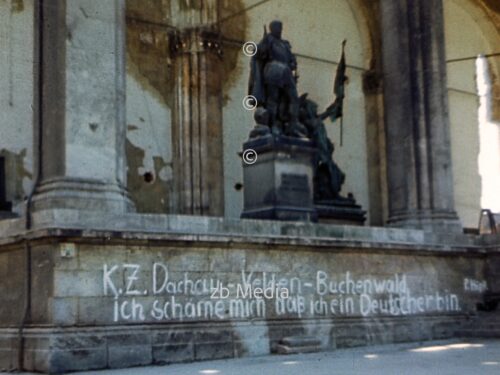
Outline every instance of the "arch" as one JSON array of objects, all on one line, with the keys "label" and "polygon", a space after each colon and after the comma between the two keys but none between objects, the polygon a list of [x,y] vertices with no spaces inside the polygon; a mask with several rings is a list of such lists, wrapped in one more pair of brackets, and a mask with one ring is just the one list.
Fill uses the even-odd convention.
[{"label": "arch", "polygon": [[353,15],[356,20],[363,42],[365,65],[366,71],[363,77],[363,91],[365,96],[366,130],[366,139],[368,174],[369,203],[370,219],[369,224],[379,226],[384,225],[388,216],[388,198],[387,187],[385,134],[384,123],[382,81],[381,37],[379,1],[365,0],[348,0]]},{"label": "arch", "polygon": [[381,42],[379,8],[378,1],[360,0],[348,0],[353,16],[356,20],[363,41],[363,45],[365,60],[365,69],[379,69],[381,63],[380,58],[380,48]]},{"label": "arch", "polygon": [[[367,129],[378,129],[376,125],[381,117],[377,95],[373,94],[373,103],[367,104],[366,71],[377,72],[378,60],[374,58],[377,47],[373,43],[378,37],[375,31],[375,7],[365,0],[345,0],[341,1],[317,0],[306,2],[299,0],[273,0],[251,9],[246,14],[246,34],[248,41],[261,39],[263,26],[276,17],[284,22],[284,38],[291,42],[294,52],[298,54],[299,72],[299,93],[308,92],[310,97],[318,103],[321,110],[333,101],[332,90],[336,64],[332,63],[339,60],[341,42],[344,38],[348,39],[346,54],[350,79],[345,103],[344,134],[344,146],[340,147],[340,132],[338,124],[327,124],[328,132],[336,146],[334,157],[347,176],[342,194],[352,192],[365,209],[374,210],[371,206],[372,195],[371,191],[372,179],[369,175],[368,159],[380,159],[369,154],[367,148],[368,139],[377,135],[367,134]],[[226,85],[224,95],[224,134],[226,215],[236,217],[242,210],[242,193],[235,190],[234,186],[242,182],[241,167],[237,154],[253,126],[252,115],[241,110],[241,100],[246,94],[249,60],[240,53],[237,67],[238,75],[231,75],[231,85]],[[380,191],[380,172],[375,177],[377,187]],[[381,149],[376,141],[376,150]]]},{"label": "arch", "polygon": [[[477,227],[483,184],[478,166],[478,157],[481,149],[479,119],[479,101],[476,82],[476,62],[474,57],[480,54],[489,54],[500,51],[494,51],[500,44],[500,38],[498,26],[493,18],[485,1],[457,0],[445,1],[445,15],[448,85],[453,168],[455,191],[455,203],[456,209],[465,227]],[[498,85],[500,58],[489,59],[492,76]]]}]

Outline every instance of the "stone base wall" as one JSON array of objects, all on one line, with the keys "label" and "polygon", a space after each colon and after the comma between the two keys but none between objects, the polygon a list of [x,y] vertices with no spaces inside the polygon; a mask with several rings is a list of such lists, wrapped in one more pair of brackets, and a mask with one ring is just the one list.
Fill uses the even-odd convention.
[{"label": "stone base wall", "polygon": [[[30,328],[25,330],[24,370],[57,373],[97,369],[167,364],[237,357],[267,355],[271,353],[271,348],[284,337],[298,336],[313,332],[322,341],[321,350],[325,351],[351,347],[453,338],[457,330],[463,325],[463,317],[455,316],[438,317],[369,319],[303,320],[275,321],[263,322],[207,323],[119,326],[107,327],[51,328]],[[0,329],[0,348],[2,369],[17,368],[18,354],[17,348],[18,334],[14,330]]]},{"label": "stone base wall", "polygon": [[496,293],[500,293],[500,252],[499,251],[489,254],[488,259],[486,266],[486,275],[487,287],[490,292]]},{"label": "stone base wall", "polygon": [[[25,370],[51,372],[109,368],[269,354],[280,340],[291,336],[313,337],[320,341],[320,350],[331,350],[342,347],[449,338],[453,337],[470,315],[474,315],[484,292],[486,260],[485,245],[468,237],[426,237],[423,232],[388,229],[338,227],[324,225],[243,221],[231,224],[217,219],[191,218],[191,225],[181,230],[178,218],[169,222],[167,231],[110,230],[104,225],[98,230],[62,228],[38,229],[28,234],[5,237],[0,244],[0,369],[16,369],[21,356]],[[141,223],[156,222],[150,217],[142,217]],[[233,229],[224,233],[219,228]]]}]

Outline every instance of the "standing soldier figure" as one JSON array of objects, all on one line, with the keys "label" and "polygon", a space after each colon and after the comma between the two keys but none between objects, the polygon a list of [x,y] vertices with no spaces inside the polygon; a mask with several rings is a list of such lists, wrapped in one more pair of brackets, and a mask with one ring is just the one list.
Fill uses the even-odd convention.
[{"label": "standing soldier figure", "polygon": [[249,83],[249,95],[253,95],[257,99],[258,109],[256,113],[257,124],[269,126],[273,134],[277,135],[282,134],[290,136],[305,137],[307,132],[303,125],[298,122],[299,103],[296,83],[297,79],[297,63],[295,55],[291,51],[291,46],[289,42],[282,39],[283,24],[276,20],[270,23],[270,33],[265,32],[264,38],[258,45],[257,53],[253,57],[251,63],[251,73]]}]

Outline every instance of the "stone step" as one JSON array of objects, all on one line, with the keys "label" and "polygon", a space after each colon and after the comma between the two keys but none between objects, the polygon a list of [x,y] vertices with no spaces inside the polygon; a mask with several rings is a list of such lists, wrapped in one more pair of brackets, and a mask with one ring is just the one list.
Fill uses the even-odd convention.
[{"label": "stone step", "polygon": [[500,338],[500,311],[496,311],[486,312],[480,312],[470,320],[462,326],[462,328],[457,331],[457,335],[464,337],[492,338]]},{"label": "stone step", "polygon": [[482,314],[475,317],[473,318],[476,320],[493,320],[500,321],[500,314]]},{"label": "stone step", "polygon": [[458,336],[463,337],[486,338],[500,338],[500,329],[493,330],[487,329],[461,329],[456,332],[457,337]]},{"label": "stone step", "polygon": [[478,311],[476,317],[485,318],[500,318],[500,310],[496,309],[498,310],[491,311],[485,312],[487,311]]},{"label": "stone step", "polygon": [[491,329],[495,330],[496,329],[500,329],[500,323],[479,322],[478,322],[475,323],[462,325],[461,328],[470,329]]},{"label": "stone step", "polygon": [[464,327],[471,328],[499,328],[500,326],[500,318],[498,319],[492,319],[488,317],[489,318],[476,318],[467,322],[463,324]]},{"label": "stone step", "polygon": [[286,355],[291,354],[312,353],[321,351],[321,347],[315,346],[302,346],[292,347],[285,345],[281,344],[277,344],[274,348],[274,349],[273,353],[278,354]]},{"label": "stone step", "polygon": [[316,337],[312,336],[290,336],[283,338],[280,342],[281,344],[293,347],[298,346],[321,346],[321,340]]},{"label": "stone step", "polygon": [[493,320],[489,319],[479,320],[480,319],[476,320],[470,321],[464,324],[464,326],[472,327],[489,326],[500,326],[500,321]]},{"label": "stone step", "polygon": [[500,324],[500,317],[496,318],[487,317],[483,318],[479,318],[472,321],[472,322],[477,323],[486,322],[491,323]]},{"label": "stone step", "polygon": [[281,339],[273,348],[273,352],[277,354],[290,354],[307,353],[318,352],[322,350],[321,344],[321,340],[315,337],[311,336],[291,336]]},{"label": "stone step", "polygon": [[495,315],[489,316],[485,315],[483,316],[479,316],[476,318],[473,319],[476,320],[482,321],[484,320],[496,322],[500,322],[500,315]]}]

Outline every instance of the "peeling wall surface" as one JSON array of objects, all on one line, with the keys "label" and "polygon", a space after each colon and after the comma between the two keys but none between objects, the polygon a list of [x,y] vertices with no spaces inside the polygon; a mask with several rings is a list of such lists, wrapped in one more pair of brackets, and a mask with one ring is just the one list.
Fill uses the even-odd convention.
[{"label": "peeling wall surface", "polygon": [[169,56],[168,33],[168,24],[171,20],[169,1],[127,1],[127,146],[126,150],[128,166],[127,180],[129,192],[138,212],[150,212],[163,213],[172,212],[171,198],[172,174],[172,119],[171,110],[174,98],[174,78],[171,70],[172,62]]},{"label": "peeling wall surface", "polygon": [[[500,40],[500,34],[492,22],[478,5],[466,0],[446,0],[445,5],[445,23],[447,60],[448,84],[450,120],[451,132],[455,203],[457,212],[465,227],[477,227],[480,209],[490,207],[481,207],[482,182],[479,172],[478,160],[480,151],[479,99],[476,78],[476,62],[474,58],[480,54],[488,54],[499,52]],[[498,77],[499,58],[490,59],[493,77]],[[467,57],[471,59],[464,61],[451,61]]]},{"label": "peeling wall surface", "polygon": [[33,92],[34,88],[33,43],[33,0],[1,0],[0,5],[0,155],[5,157],[7,181],[6,185],[7,200],[15,204],[20,203],[30,191],[33,169],[32,163],[33,127]]},{"label": "peeling wall surface", "polygon": [[[167,105],[141,86],[133,76],[128,73],[127,78],[127,160],[128,164],[127,183],[130,192],[139,212],[150,212],[165,213],[170,211],[169,202],[169,185],[173,180],[171,162],[172,158],[171,135],[171,121],[170,110]],[[153,91],[153,87],[148,88]]]}]

